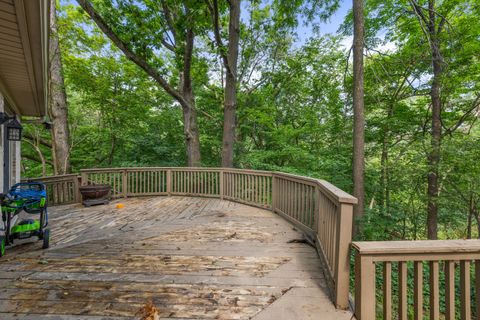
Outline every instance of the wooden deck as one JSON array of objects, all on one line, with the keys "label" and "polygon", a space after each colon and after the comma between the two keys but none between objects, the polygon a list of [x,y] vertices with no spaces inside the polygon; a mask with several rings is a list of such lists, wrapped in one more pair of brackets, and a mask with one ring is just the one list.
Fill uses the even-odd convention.
[{"label": "wooden deck", "polygon": [[[78,204],[50,208],[50,224],[52,232],[51,249],[41,251],[41,242],[20,244],[7,250],[7,255],[0,260],[0,320],[19,319],[135,319],[137,310],[150,300],[160,309],[162,319],[323,319],[348,320],[352,317],[351,313],[335,309],[328,295],[320,261],[314,248],[304,243],[289,243],[290,239],[302,239],[301,233],[285,220],[269,211],[218,199],[179,197],[152,197],[116,200],[109,205],[85,208]],[[125,209],[115,209],[115,203],[125,203]]]}]

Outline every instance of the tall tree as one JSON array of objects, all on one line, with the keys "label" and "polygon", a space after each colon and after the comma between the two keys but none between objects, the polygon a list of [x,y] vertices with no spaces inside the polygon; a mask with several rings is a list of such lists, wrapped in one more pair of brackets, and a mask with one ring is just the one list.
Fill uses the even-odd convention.
[{"label": "tall tree", "polygon": [[[478,49],[478,41],[471,41],[478,33],[478,8],[475,1],[467,0],[459,1],[411,0],[405,3],[396,1],[367,1],[367,12],[370,19],[367,44],[372,48],[381,41],[395,44],[395,51],[400,52],[408,58],[412,67],[411,75],[407,77],[408,87],[412,89],[412,99],[404,100],[407,104],[425,109],[422,123],[417,124],[422,133],[417,139],[424,138],[421,143],[424,161],[417,160],[416,165],[427,165],[420,171],[425,178],[425,186],[420,185],[420,189],[426,189],[426,196],[422,201],[426,215],[426,234],[429,239],[438,238],[439,207],[446,204],[440,201],[440,194],[450,170],[442,155],[443,143],[456,131],[463,128],[478,106]],[[381,39],[371,37],[379,34]],[[389,72],[395,75],[395,68]],[[385,33],[385,26],[390,26]],[[381,51],[381,55],[389,54]]]},{"label": "tall tree", "polygon": [[52,150],[54,169],[54,174],[65,174],[70,172],[70,135],[68,121],[68,108],[64,82],[62,67],[61,53],[59,44],[56,13],[57,15],[56,4],[56,0],[50,0],[50,40],[49,44],[50,62],[50,99],[48,111],[52,122],[52,127],[51,131],[52,139]]},{"label": "tall tree", "polygon": [[237,66],[240,35],[240,0],[232,0],[228,1],[229,11],[228,46],[226,49],[224,46],[221,35],[220,17],[218,0],[213,0],[213,4],[209,3],[209,7],[212,14],[213,25],[213,29],[216,43],[223,62],[226,73],[224,93],[224,115],[223,128],[222,151],[222,167],[233,167],[236,120],[237,94]]},{"label": "tall tree", "polygon": [[445,23],[445,18],[437,19],[435,0],[429,0],[427,9],[421,8],[415,0],[411,0],[412,7],[418,18],[419,23],[422,25],[422,29],[426,26],[425,35],[430,45],[431,55],[432,75],[433,75],[430,94],[431,98],[431,144],[431,148],[428,157],[429,168],[428,177],[428,189],[427,220],[427,235],[429,239],[437,239],[438,227],[438,208],[440,151],[442,135],[442,129],[441,116],[442,104],[440,92],[441,86],[441,79],[443,72],[443,58],[440,49],[440,39],[439,34],[441,33]]},{"label": "tall tree", "polygon": [[[147,2],[142,4],[136,3],[122,3],[118,5],[122,12],[118,12],[110,1],[103,1],[104,13],[118,24],[109,23],[99,14],[90,1],[84,0],[76,0],[79,4],[111,41],[124,53],[127,58],[135,63],[157,82],[161,87],[181,105],[183,111],[184,129],[188,166],[200,166],[201,160],[199,132],[197,122],[197,112],[195,106],[195,98],[193,90],[192,68],[195,33],[194,29],[196,14],[190,10],[190,2],[162,1],[155,3]],[[173,53],[178,74],[168,78],[163,74],[169,74],[162,68],[164,64],[163,57],[155,57],[154,49],[161,50],[164,54],[168,52]],[[152,31],[159,26],[163,27],[162,32]],[[175,81],[179,84],[177,90],[171,83]],[[120,16],[125,17],[123,24],[119,21]]]},{"label": "tall tree", "polygon": [[365,196],[364,183],[364,170],[365,166],[364,143],[365,120],[364,109],[364,71],[363,60],[364,38],[364,19],[363,0],[353,0],[353,24],[354,28],[353,47],[353,107],[354,117],[353,140],[353,194],[358,200],[354,213],[357,218],[364,216],[364,200]]}]

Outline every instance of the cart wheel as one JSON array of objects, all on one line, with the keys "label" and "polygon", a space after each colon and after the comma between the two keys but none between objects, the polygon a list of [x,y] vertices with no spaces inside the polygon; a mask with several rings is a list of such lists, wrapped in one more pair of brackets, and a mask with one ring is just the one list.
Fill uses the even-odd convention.
[{"label": "cart wheel", "polygon": [[42,249],[46,249],[49,248],[50,232],[50,230],[49,229],[45,229],[43,232],[43,244]]},{"label": "cart wheel", "polygon": [[5,244],[6,240],[4,236],[0,236],[0,257],[3,257],[5,254]]}]

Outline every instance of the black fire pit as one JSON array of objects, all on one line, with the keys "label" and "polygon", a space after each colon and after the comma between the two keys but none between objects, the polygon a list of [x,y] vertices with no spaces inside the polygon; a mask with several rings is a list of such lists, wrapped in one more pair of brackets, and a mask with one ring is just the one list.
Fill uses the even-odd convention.
[{"label": "black fire pit", "polygon": [[83,205],[87,207],[89,206],[101,204],[109,204],[109,195],[111,190],[111,186],[106,184],[97,184],[95,185],[91,185],[79,186],[79,190],[82,195],[83,199]]}]

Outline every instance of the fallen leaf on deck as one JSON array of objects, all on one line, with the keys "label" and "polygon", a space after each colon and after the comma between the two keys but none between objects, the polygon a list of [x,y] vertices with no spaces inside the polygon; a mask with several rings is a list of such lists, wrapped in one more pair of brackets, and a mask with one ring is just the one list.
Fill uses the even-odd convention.
[{"label": "fallen leaf on deck", "polygon": [[141,317],[140,320],[159,320],[160,318],[159,311],[154,305],[152,301],[150,301],[144,305],[136,314]]}]

